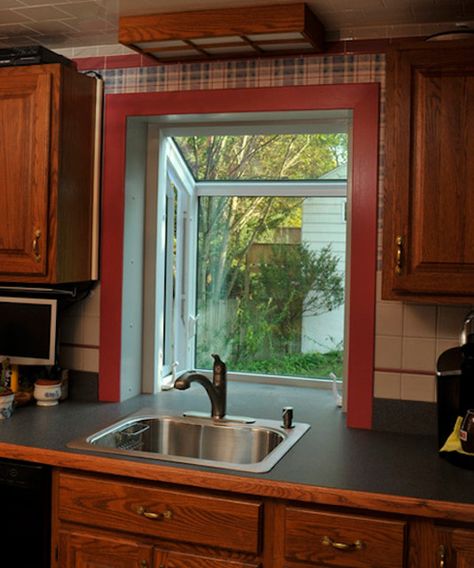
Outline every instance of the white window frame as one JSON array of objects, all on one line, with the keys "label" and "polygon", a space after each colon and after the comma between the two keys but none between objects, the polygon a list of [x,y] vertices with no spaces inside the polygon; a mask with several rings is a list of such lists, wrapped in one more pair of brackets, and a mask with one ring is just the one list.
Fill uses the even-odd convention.
[{"label": "white window frame", "polygon": [[[345,180],[325,181],[293,181],[257,182],[253,181],[225,182],[196,182],[172,139],[173,136],[182,135],[209,134],[209,127],[193,128],[186,127],[162,128],[157,123],[149,126],[148,176],[147,193],[156,193],[148,202],[156,206],[156,224],[151,231],[148,225],[145,232],[148,238],[156,240],[156,252],[154,281],[154,314],[144,314],[144,350],[154,351],[153,369],[144,369],[143,392],[153,392],[172,388],[175,378],[195,366],[196,300],[195,276],[197,263],[198,199],[202,196],[227,196],[324,197],[345,197],[350,200],[348,184]],[[173,331],[175,354],[169,364],[163,351],[165,332],[166,286],[164,286],[164,277],[167,260],[166,247],[166,195],[170,193],[171,183],[178,189],[178,196],[186,198],[179,200],[178,208],[177,239],[180,243],[177,250],[176,265],[183,267],[183,273],[176,277],[176,295],[174,321],[179,323]],[[228,378],[233,379],[280,384],[323,386],[330,387],[330,382],[294,377],[228,372]],[[350,260],[349,246],[346,255],[346,288],[348,284]],[[237,126],[232,129],[232,133],[248,133],[248,128]],[[230,126],[212,128],[222,134],[230,133]],[[346,313],[348,310],[348,294],[346,294]],[[186,234],[186,242],[181,243],[181,238]],[[255,131],[261,132],[258,122]],[[179,358],[177,352],[183,354]]]}]

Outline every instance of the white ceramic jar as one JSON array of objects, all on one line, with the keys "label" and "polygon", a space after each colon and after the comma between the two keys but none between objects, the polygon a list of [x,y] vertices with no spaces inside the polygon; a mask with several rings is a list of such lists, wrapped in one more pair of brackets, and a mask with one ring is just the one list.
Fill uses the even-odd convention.
[{"label": "white ceramic jar", "polygon": [[42,406],[46,407],[53,406],[57,405],[61,395],[61,383],[57,381],[44,379],[40,379],[35,382],[33,395],[35,399],[38,406]]}]

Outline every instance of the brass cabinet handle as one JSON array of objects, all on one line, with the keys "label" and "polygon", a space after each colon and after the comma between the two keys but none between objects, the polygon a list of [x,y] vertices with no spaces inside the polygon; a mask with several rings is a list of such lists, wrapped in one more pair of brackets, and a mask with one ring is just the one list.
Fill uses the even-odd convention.
[{"label": "brass cabinet handle", "polygon": [[402,237],[397,235],[396,240],[396,252],[395,271],[397,275],[401,274],[402,270],[403,245]]},{"label": "brass cabinet handle", "polygon": [[39,262],[41,259],[40,248],[39,244],[39,240],[41,236],[41,231],[38,229],[34,231],[34,235],[32,245],[33,253],[35,262]]},{"label": "brass cabinet handle", "polygon": [[330,546],[335,549],[344,551],[355,550],[361,550],[363,547],[363,542],[359,539],[351,543],[345,543],[339,542],[332,540],[329,536],[324,536],[321,541],[322,544],[326,546]]},{"label": "brass cabinet handle", "polygon": [[444,546],[442,545],[440,545],[438,550],[439,558],[439,568],[445,568],[446,566],[445,559],[446,561],[446,551]]},{"label": "brass cabinet handle", "polygon": [[141,560],[140,564],[140,568],[148,568],[148,562],[145,560]]},{"label": "brass cabinet handle", "polygon": [[173,515],[172,511],[170,509],[166,509],[164,512],[160,513],[151,512],[146,510],[144,507],[140,506],[137,510],[137,513],[142,516],[143,516],[148,519],[153,520],[167,520],[172,519]]}]

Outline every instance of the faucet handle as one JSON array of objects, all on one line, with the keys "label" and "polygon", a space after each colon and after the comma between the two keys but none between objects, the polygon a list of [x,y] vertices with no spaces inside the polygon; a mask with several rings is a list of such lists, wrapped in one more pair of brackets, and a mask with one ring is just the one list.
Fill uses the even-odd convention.
[{"label": "faucet handle", "polygon": [[282,412],[283,428],[287,429],[291,429],[294,428],[293,421],[293,407],[287,406],[288,407],[283,407]]},{"label": "faucet handle", "polygon": [[213,372],[213,383],[216,385],[223,385],[226,380],[226,366],[224,362],[220,358],[219,354],[211,354],[214,359]]},{"label": "faucet handle", "polygon": [[214,366],[219,365],[221,365],[225,367],[225,363],[223,362],[218,354],[211,354],[214,360]]}]

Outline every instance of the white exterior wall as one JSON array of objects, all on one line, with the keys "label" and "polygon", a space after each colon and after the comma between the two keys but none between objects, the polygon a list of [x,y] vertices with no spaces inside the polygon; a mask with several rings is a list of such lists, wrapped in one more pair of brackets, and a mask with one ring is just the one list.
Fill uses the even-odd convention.
[{"label": "white exterior wall", "polygon": [[[317,252],[330,243],[332,244],[332,252],[339,257],[339,270],[344,277],[345,271],[346,237],[345,204],[346,198],[318,197],[305,199],[302,214],[302,229],[301,236],[302,242],[308,245],[311,250]],[[343,341],[344,333],[344,305],[332,311],[316,316],[304,315],[302,325],[302,352],[310,352],[314,351],[325,352],[332,350]]]}]

